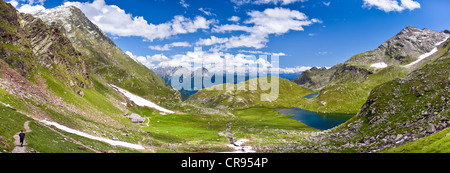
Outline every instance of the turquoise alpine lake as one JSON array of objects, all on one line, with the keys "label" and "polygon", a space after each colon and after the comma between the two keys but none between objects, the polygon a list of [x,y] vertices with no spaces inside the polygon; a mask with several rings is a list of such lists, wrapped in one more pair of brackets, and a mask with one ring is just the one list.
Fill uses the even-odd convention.
[{"label": "turquoise alpine lake", "polygon": [[278,109],[273,109],[283,114],[288,115],[294,115],[290,118],[299,121],[311,127],[321,130],[327,130],[337,126],[345,122],[354,116],[354,114],[331,113],[318,113],[305,110],[298,108],[282,108]]},{"label": "turquoise alpine lake", "polygon": [[304,96],[304,98],[309,99],[313,98],[319,94],[317,93],[313,93],[315,94],[312,94]]}]

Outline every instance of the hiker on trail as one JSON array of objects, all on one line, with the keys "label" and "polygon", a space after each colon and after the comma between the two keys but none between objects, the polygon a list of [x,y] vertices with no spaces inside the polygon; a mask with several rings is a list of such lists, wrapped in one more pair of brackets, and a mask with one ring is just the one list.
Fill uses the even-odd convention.
[{"label": "hiker on trail", "polygon": [[24,134],[22,129],[20,133],[20,135],[19,133],[21,147],[23,147],[24,137],[25,139],[25,132]]}]

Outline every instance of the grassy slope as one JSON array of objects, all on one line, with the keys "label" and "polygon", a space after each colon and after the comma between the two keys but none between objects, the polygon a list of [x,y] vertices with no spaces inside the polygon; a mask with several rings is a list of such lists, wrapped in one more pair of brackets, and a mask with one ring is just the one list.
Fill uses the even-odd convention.
[{"label": "grassy slope", "polygon": [[[14,140],[13,135],[21,130],[24,130],[24,124],[26,121],[30,121],[29,126],[32,131],[26,133],[27,150],[33,149],[42,153],[90,153],[94,152],[88,149],[84,150],[78,149],[82,145],[77,144],[55,132],[49,129],[49,127],[39,123],[32,119],[18,112],[12,110],[0,104],[0,132],[1,136],[3,136],[10,147],[1,146],[0,152],[11,152],[14,148]],[[82,141],[83,143],[93,147],[94,149],[108,151],[113,150],[117,152],[136,152],[125,148],[111,146],[105,143],[89,139],[68,133],[62,132],[78,141]]]},{"label": "grassy slope", "polygon": [[225,151],[230,149],[224,146],[227,141],[226,137],[219,136],[219,132],[225,130],[225,125],[229,117],[222,117],[219,115],[187,114],[182,115],[178,114],[161,115],[156,114],[150,116],[149,126],[142,127],[142,129],[148,132],[148,136],[150,136],[152,145],[163,148],[170,149],[180,152],[204,152]]},{"label": "grassy slope", "polygon": [[181,98],[177,90],[173,90],[167,83],[148,68],[132,59],[116,46],[110,44],[106,41],[102,42],[93,38],[83,36],[82,31],[76,30],[76,36],[75,47],[87,57],[87,61],[93,72],[100,76],[109,83],[116,85],[131,92],[157,103],[178,102]]},{"label": "grassy slope", "polygon": [[408,72],[408,69],[398,66],[390,66],[380,70],[375,73],[368,76],[364,82],[345,82],[337,84],[333,84],[326,87],[320,91],[318,96],[301,103],[298,107],[308,110],[317,112],[330,113],[357,113],[361,108],[367,99],[372,89],[378,85],[392,80],[406,76]]},{"label": "grassy slope", "polygon": [[[293,115],[287,115],[281,114],[277,111],[265,108],[250,108],[252,109],[240,110],[235,112],[236,118],[237,116],[237,121],[233,121],[231,125],[231,131],[237,139],[242,138],[250,139],[251,140],[250,144],[261,146],[287,145],[295,143],[300,140],[305,136],[297,132],[309,132],[318,131],[318,130],[310,127],[298,121],[289,118]],[[289,134],[287,132],[293,132]]]},{"label": "grassy slope", "polygon": [[[312,91],[287,80],[288,79],[279,78],[279,94],[277,99],[270,102],[261,100],[261,94],[266,94],[271,91],[263,91],[258,85],[258,89],[253,91],[248,89],[248,85],[254,81],[259,79],[253,79],[231,86],[236,88],[245,84],[247,90],[209,90],[205,89],[201,90],[192,96],[186,101],[191,102],[199,103],[206,99],[211,99],[211,101],[205,104],[208,108],[209,107],[225,106],[232,109],[244,109],[254,107],[266,107],[273,108],[288,107],[292,107],[298,104],[301,100],[305,100],[304,96],[312,93]],[[216,87],[225,88],[224,85],[213,86]]]},{"label": "grassy slope", "polygon": [[232,137],[236,140],[244,138],[251,140],[248,145],[268,147],[279,145],[288,145],[295,142],[300,141],[304,134],[286,134],[282,132],[293,132],[291,133],[318,131],[296,120],[290,119],[291,116],[281,114],[276,111],[266,108],[253,108],[249,109],[235,111],[233,116],[227,116],[216,114],[212,115],[191,113],[183,115],[178,114],[160,115],[156,113],[148,116],[150,119],[149,126],[142,126],[143,130],[147,131],[151,141],[152,146],[158,147],[158,152],[211,152],[232,151],[232,149],[226,146],[229,140],[224,136],[226,133],[226,124],[231,122],[231,129]]},{"label": "grassy slope", "polygon": [[[344,130],[355,121],[361,121],[361,127],[357,129],[357,135],[348,141],[353,142],[358,142],[364,138],[378,136],[375,138],[379,143],[382,138],[408,133],[419,134],[422,136],[427,136],[423,129],[427,128],[428,124],[438,124],[440,120],[450,119],[447,101],[450,97],[448,92],[449,72],[448,67],[450,63],[448,48],[447,45],[445,53],[440,52],[439,57],[428,62],[420,68],[407,75],[404,79],[390,81],[378,86],[374,88],[370,95],[366,104],[357,116],[356,116],[334,130],[338,132]],[[384,152],[448,152],[447,146],[448,137],[444,136],[450,132],[448,128],[440,132],[395,148],[389,148]]]},{"label": "grassy slope", "polygon": [[382,152],[389,153],[400,153],[398,152],[405,153],[450,153],[450,128],[446,128],[448,129],[442,130],[443,131],[437,133],[420,139],[403,145],[397,147],[393,147],[385,150]]},{"label": "grassy slope", "polygon": [[[143,139],[140,130],[128,119],[122,116],[125,110],[117,108],[118,102],[122,102],[122,98],[118,95],[96,76],[92,74],[92,81],[94,86],[90,89],[83,89],[84,93],[84,97],[79,96],[70,88],[50,74],[44,69],[38,68],[31,76],[30,81],[34,82],[38,85],[36,78],[42,78],[46,86],[41,88],[52,94],[54,98],[58,98],[68,104],[68,107],[60,107],[47,102],[43,103],[39,103],[29,98],[22,98],[19,96],[14,96],[0,87],[0,102],[8,104],[20,111],[32,115],[49,118],[49,119],[72,128],[80,130],[91,134],[95,131],[102,134],[112,135],[117,137],[121,140],[126,140],[132,143],[136,143]],[[69,150],[65,151],[61,150],[56,147],[50,147],[43,138],[47,138],[40,133],[35,135],[37,141],[34,144],[35,149],[41,152],[78,152],[75,150]],[[0,135],[16,132],[13,130],[10,132],[2,131]],[[107,144],[102,144],[102,148],[112,148]],[[40,129],[43,134],[49,131],[44,130]],[[23,122],[19,122],[19,126],[23,127]],[[115,148],[114,150],[120,151],[120,148]],[[127,133],[127,137],[122,135]]]}]

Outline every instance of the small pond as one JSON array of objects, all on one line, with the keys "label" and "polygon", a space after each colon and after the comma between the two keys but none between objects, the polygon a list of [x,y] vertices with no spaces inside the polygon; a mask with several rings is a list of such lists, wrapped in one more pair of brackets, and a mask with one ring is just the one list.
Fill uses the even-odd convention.
[{"label": "small pond", "polygon": [[282,108],[278,109],[273,109],[275,110],[286,115],[294,115],[290,118],[299,121],[309,126],[317,129],[324,130],[330,129],[339,125],[345,122],[354,116],[354,114],[331,113],[320,113],[312,112],[298,108]]},{"label": "small pond", "polygon": [[312,94],[304,96],[304,98],[309,99],[316,97],[318,94],[319,93],[316,93]]}]

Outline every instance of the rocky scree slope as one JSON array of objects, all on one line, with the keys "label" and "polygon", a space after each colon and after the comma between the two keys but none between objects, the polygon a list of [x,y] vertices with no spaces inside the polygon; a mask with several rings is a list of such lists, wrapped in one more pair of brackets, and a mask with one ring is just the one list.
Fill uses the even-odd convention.
[{"label": "rocky scree slope", "polygon": [[17,71],[24,77],[33,78],[35,73],[42,68],[48,69],[49,73],[53,75],[58,79],[74,89],[79,88],[87,88],[92,85],[84,56],[73,48],[71,42],[56,28],[47,25],[39,19],[35,18],[30,15],[17,12],[13,7],[6,3],[2,2],[0,25],[0,31],[1,41],[0,54],[3,61],[10,65],[10,67]]}]

